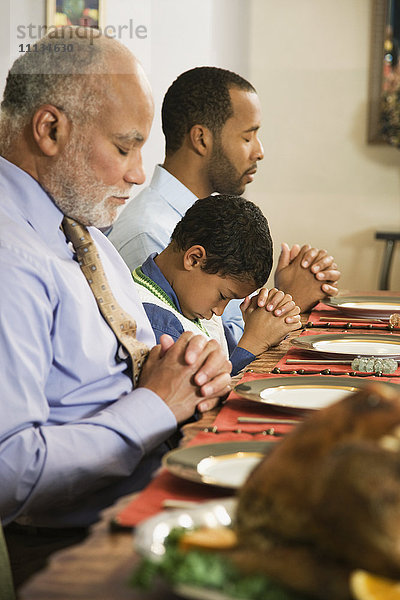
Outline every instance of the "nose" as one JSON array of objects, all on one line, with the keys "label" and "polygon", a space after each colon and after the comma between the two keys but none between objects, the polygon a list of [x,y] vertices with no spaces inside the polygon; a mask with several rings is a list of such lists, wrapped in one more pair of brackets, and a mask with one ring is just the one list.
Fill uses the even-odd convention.
[{"label": "nose", "polygon": [[223,313],[229,301],[230,300],[221,300],[213,309],[212,307],[212,312],[217,316],[222,316]]},{"label": "nose", "polygon": [[264,149],[260,139],[256,137],[254,146],[253,151],[252,160],[258,161],[263,159],[264,157]]},{"label": "nose", "polygon": [[131,184],[142,185],[145,181],[145,174],[143,166],[142,157],[141,152],[137,151],[139,152],[134,153],[129,163],[124,175],[124,180]]}]

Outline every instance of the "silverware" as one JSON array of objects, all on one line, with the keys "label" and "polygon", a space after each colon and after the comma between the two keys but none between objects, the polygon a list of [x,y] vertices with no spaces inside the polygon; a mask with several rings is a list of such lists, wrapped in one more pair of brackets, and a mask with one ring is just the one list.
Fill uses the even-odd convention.
[{"label": "silverware", "polygon": [[302,329],[310,329],[314,328],[321,329],[342,329],[346,330],[351,329],[351,330],[386,331],[391,331],[391,332],[400,328],[398,325],[382,323],[378,323],[374,324],[370,322],[357,322],[353,321],[331,322],[320,322],[322,321],[315,322],[310,321],[302,326]]},{"label": "silverware", "polygon": [[271,371],[272,374],[287,375],[321,375],[340,376],[363,377],[400,377],[400,374],[392,373],[385,374],[381,371],[371,372],[339,371],[332,371],[328,368],[320,371],[318,370],[305,369],[291,370],[282,370],[276,367]]},{"label": "silverware", "polygon": [[322,316],[318,318],[321,321],[329,321],[352,322],[356,322],[379,323],[388,323],[389,319],[383,320],[385,319],[380,319],[364,317],[353,318],[343,317],[344,318],[338,317],[324,317]]},{"label": "silverware", "polygon": [[273,427],[258,431],[255,432],[243,431],[239,428],[235,430],[228,429],[220,430],[215,426],[211,428],[205,428],[201,431],[208,433],[212,433],[216,435],[223,433],[239,434],[243,434],[255,436],[255,435],[276,436],[278,437],[286,435],[285,433],[281,432],[277,432]]},{"label": "silverware", "polygon": [[285,419],[264,418],[262,417],[238,417],[237,420],[238,423],[257,423],[280,424],[298,424],[301,420]]},{"label": "silverware", "polygon": [[346,364],[351,365],[353,361],[345,360],[329,360],[315,359],[317,360],[311,359],[286,359],[286,363],[289,364],[330,364],[328,365],[335,364]]}]

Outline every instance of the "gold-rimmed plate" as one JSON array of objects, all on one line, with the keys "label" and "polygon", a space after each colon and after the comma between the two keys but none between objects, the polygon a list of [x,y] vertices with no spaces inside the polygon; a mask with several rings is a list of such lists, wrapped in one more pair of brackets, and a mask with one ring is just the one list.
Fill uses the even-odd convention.
[{"label": "gold-rimmed plate", "polygon": [[172,450],[163,456],[163,465],[173,474],[188,480],[210,485],[233,489],[238,489],[243,484],[250,472],[271,449],[276,442],[260,441],[235,441],[191,446]]},{"label": "gold-rimmed plate", "polygon": [[371,333],[346,333],[333,334],[307,335],[293,339],[292,343],[294,347],[305,351],[331,357],[336,357],[353,358],[359,356],[369,356],[379,358],[387,358],[400,359],[400,335]]},{"label": "gold-rimmed plate", "polygon": [[347,296],[331,297],[323,303],[336,309],[345,316],[354,318],[359,317],[388,319],[392,313],[400,313],[400,296],[395,297],[389,296]]},{"label": "gold-rimmed plate", "polygon": [[243,397],[269,406],[284,412],[306,414],[312,411],[319,410],[339,401],[367,385],[365,381],[356,379],[352,377],[328,376],[306,376],[300,375],[296,377],[281,377],[260,379],[239,384],[233,389],[236,393]]}]

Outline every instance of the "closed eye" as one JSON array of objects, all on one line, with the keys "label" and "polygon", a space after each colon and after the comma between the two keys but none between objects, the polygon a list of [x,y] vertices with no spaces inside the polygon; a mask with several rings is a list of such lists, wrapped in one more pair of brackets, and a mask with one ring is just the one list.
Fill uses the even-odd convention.
[{"label": "closed eye", "polygon": [[128,152],[117,146],[116,146],[118,150],[119,153],[123,156],[127,156],[128,154]]}]

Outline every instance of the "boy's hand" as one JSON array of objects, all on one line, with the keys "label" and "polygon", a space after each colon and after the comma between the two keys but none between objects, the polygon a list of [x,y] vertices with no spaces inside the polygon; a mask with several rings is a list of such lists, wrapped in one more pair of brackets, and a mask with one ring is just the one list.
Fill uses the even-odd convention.
[{"label": "boy's hand", "polygon": [[[247,310],[248,307],[252,307],[250,311],[257,307],[265,307],[267,311],[271,312],[276,316],[288,315],[289,312],[292,311],[295,305],[290,294],[286,294],[282,291],[276,288],[270,289],[263,287],[256,296],[248,297],[242,302],[241,307],[242,313]],[[287,323],[297,322],[297,318],[294,322],[292,316],[288,318]],[[282,301],[285,297],[285,302]]]},{"label": "boy's hand", "polygon": [[251,298],[247,297],[241,305],[242,312],[245,323],[244,334],[237,345],[247,350],[256,356],[281,342],[289,333],[301,327],[300,312],[299,307],[295,304],[290,295],[278,290],[274,288],[268,292],[266,299],[262,306],[259,306],[259,295],[265,296],[267,292],[264,287],[260,294]]},{"label": "boy's hand", "polygon": [[307,311],[319,301],[328,296],[334,296],[338,293],[337,282],[341,275],[332,256],[329,256],[325,250],[321,250],[305,245],[301,248],[296,244],[291,248],[284,242],[275,273],[275,284],[280,288],[291,294],[302,312]]}]

